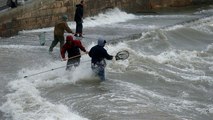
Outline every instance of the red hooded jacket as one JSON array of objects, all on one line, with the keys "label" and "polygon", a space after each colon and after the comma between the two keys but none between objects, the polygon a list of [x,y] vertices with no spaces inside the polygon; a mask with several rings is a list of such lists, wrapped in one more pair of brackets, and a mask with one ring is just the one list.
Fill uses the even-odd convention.
[{"label": "red hooded jacket", "polygon": [[80,52],[79,48],[80,49],[85,52],[86,52],[86,50],[84,46],[82,44],[80,40],[73,40],[73,37],[70,35],[66,37],[66,42],[63,46],[61,50],[61,55],[64,60],[65,56],[65,53],[68,52],[68,58],[69,58],[79,55],[78,57],[82,57],[80,56]]}]

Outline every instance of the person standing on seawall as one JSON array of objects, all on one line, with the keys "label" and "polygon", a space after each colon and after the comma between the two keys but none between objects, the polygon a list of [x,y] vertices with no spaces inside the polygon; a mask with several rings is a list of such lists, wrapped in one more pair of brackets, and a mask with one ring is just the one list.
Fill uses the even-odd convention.
[{"label": "person standing on seawall", "polygon": [[[85,48],[82,44],[80,40],[73,40],[73,37],[70,35],[69,34],[66,38],[66,42],[63,46],[61,50],[61,56],[64,61],[68,60],[67,62],[67,66],[66,70],[70,70],[72,66],[76,67],[80,64],[80,60],[81,56],[80,51],[81,50],[87,54],[88,53]],[[65,53],[67,52],[68,54],[68,59],[65,58]]]},{"label": "person standing on seawall", "polygon": [[76,36],[83,37],[82,35],[83,33],[82,34],[83,29],[82,31],[83,27],[83,18],[84,6],[84,2],[85,1],[81,0],[80,4],[78,4],[76,5],[76,9],[75,13],[74,20],[76,23],[76,32],[74,36],[75,36],[78,37]]},{"label": "person standing on seawall", "polygon": [[12,8],[16,8],[18,3],[17,0],[7,0],[7,5]]},{"label": "person standing on seawall", "polygon": [[105,71],[106,63],[105,59],[110,60],[114,59],[113,58],[113,56],[108,54],[105,48],[104,47],[106,43],[106,40],[102,39],[104,38],[99,38],[98,41],[97,45],[96,45],[90,49],[89,54],[89,55],[92,59],[91,60],[91,67],[94,73],[103,81],[105,80]]},{"label": "person standing on seawall", "polygon": [[70,33],[74,34],[72,30],[70,28],[67,23],[68,18],[67,15],[63,15],[61,18],[61,20],[55,24],[54,31],[54,40],[53,40],[51,45],[49,49],[49,52],[52,52],[54,47],[56,46],[59,41],[60,43],[60,50],[64,44],[64,35],[65,31],[69,33]]}]

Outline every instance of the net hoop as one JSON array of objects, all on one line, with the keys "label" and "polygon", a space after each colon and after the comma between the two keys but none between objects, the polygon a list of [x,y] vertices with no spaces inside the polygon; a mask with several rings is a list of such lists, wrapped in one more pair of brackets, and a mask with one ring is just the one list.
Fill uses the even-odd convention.
[{"label": "net hoop", "polygon": [[124,60],[128,58],[129,56],[129,52],[127,50],[124,50],[120,51],[116,54],[115,59],[118,60]]}]

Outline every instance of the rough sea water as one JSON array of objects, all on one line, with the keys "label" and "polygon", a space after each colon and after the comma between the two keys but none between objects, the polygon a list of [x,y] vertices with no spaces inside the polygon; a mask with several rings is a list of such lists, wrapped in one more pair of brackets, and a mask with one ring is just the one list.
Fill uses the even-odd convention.
[{"label": "rough sea water", "polygon": [[[107,41],[106,48],[110,54],[114,55],[121,50],[128,50],[130,54],[129,58],[125,60],[115,61],[117,60],[107,61],[106,74],[106,81],[101,82],[93,76],[90,67],[90,57],[83,53],[80,66],[69,71],[65,71],[66,62],[60,60],[59,47],[59,43],[54,49],[53,53],[49,55],[48,50],[53,38],[53,27],[28,31],[20,31],[19,35],[8,38],[0,38],[0,120],[212,120],[213,118],[213,8],[211,7],[184,11],[150,15],[140,14],[136,15],[124,12],[118,9],[113,9],[95,16],[84,18],[84,37],[81,41],[88,51],[89,49],[96,44],[98,37],[103,36]],[[45,32],[45,44],[41,47],[40,42],[42,32]],[[71,20],[68,25],[75,31],[75,23]]]}]

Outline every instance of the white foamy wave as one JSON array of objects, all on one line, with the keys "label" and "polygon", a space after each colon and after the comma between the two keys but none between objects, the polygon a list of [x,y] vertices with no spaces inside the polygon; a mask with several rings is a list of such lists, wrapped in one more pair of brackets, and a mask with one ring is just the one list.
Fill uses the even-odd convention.
[{"label": "white foamy wave", "polygon": [[213,66],[210,66],[209,68],[212,72],[213,70]]},{"label": "white foamy wave", "polygon": [[28,120],[26,119],[33,120],[86,120],[86,118],[84,118],[72,112],[65,106],[61,104],[54,104],[48,101],[40,96],[40,93],[33,83],[32,83],[26,79],[19,79],[21,80],[17,80],[10,83],[10,87],[15,91],[7,95],[7,102],[2,105],[0,109],[7,114],[8,117],[12,117],[13,119],[14,120]]},{"label": "white foamy wave", "polygon": [[196,51],[188,51],[184,50],[186,51],[176,50],[169,50],[171,51],[166,51],[156,56],[152,55],[150,56],[146,56],[152,58],[154,60],[159,63],[174,63],[172,62],[176,63],[177,62],[181,64],[183,62],[189,62],[193,60],[193,58],[197,57],[198,52]]},{"label": "white foamy wave", "polygon": [[207,50],[205,50],[209,53],[213,53],[213,44],[211,44],[207,46]]},{"label": "white foamy wave", "polygon": [[213,17],[211,16],[209,17],[193,18],[191,20],[185,21],[184,22],[175,24],[175,25],[164,27],[165,30],[169,31],[178,29],[182,28],[187,27],[193,28],[202,32],[212,33],[212,32],[211,28],[208,28],[208,26],[212,26],[212,21]]},{"label": "white foamy wave", "polygon": [[208,10],[203,10],[193,13],[196,14],[201,14],[212,13],[213,11],[213,9],[206,9]]},{"label": "white foamy wave", "polygon": [[143,24],[137,25],[139,24],[131,24],[125,23],[127,24],[114,24],[108,25],[105,27],[116,28],[121,28],[122,26],[122,29],[129,29],[136,30],[134,29],[144,30],[148,30],[146,29],[150,30],[158,28],[158,26],[154,25],[148,25],[144,24],[143,26]]},{"label": "white foamy wave", "polygon": [[150,39],[164,40],[164,42],[168,40],[166,35],[165,34],[163,30],[159,29],[157,29],[144,33],[142,33],[142,37],[138,40],[145,40],[143,39],[151,41]]},{"label": "white foamy wave", "polygon": [[89,18],[84,19],[84,26],[87,27],[93,27],[101,25],[111,24],[115,23],[124,22],[131,19],[135,19],[136,17],[135,15],[131,14],[129,14],[120,10],[117,8],[113,9],[111,9],[104,13],[100,13],[96,16],[92,17],[87,17]]},{"label": "white foamy wave", "polygon": [[106,48],[109,54],[113,55],[114,57],[119,51],[126,50],[128,51],[130,55],[128,59],[124,60],[117,60],[116,62],[115,58],[110,62],[109,63],[109,67],[107,67],[108,72],[109,71],[118,72],[122,72],[126,71],[127,67],[128,69],[129,63],[129,59],[131,59],[131,55],[133,51],[126,43],[121,43],[121,42],[115,45],[112,45],[106,46]]},{"label": "white foamy wave", "polygon": [[209,110],[208,111],[209,113],[213,114],[213,105],[211,105],[210,107],[209,105]]},{"label": "white foamy wave", "polygon": [[[19,72],[19,76],[24,77],[26,77],[33,82],[36,87],[41,88],[45,88],[52,87],[59,84],[70,84],[74,83],[79,80],[91,77],[92,75],[92,73],[90,69],[87,68],[90,68],[90,60],[87,59],[90,57],[86,56],[82,56],[81,59],[81,64],[77,67],[76,68],[71,70],[72,71],[66,71],[66,62],[58,61],[52,62],[45,66],[42,66],[38,68],[36,65],[33,71],[32,67],[31,70],[27,69],[23,69]],[[84,74],[81,73],[83,72]]]},{"label": "white foamy wave", "polygon": [[27,50],[32,49],[44,48],[44,46],[39,46],[25,45],[0,45],[0,48],[4,48],[11,49],[11,48],[16,49],[23,49]]},{"label": "white foamy wave", "polygon": [[[71,110],[66,106],[62,104],[56,104],[52,103],[46,99],[41,97],[39,88],[46,88],[61,84],[71,84],[78,80],[84,78],[88,78],[86,77],[91,76],[90,71],[85,70],[85,67],[88,67],[87,64],[83,64],[83,63],[88,61],[84,60],[81,66],[72,72],[71,73],[61,69],[65,69],[66,63],[61,62],[49,63],[51,64],[44,67],[38,68],[35,66],[34,70],[22,70],[19,72],[19,76],[23,79],[18,79],[10,82],[8,86],[11,91],[12,92],[6,95],[7,100],[0,108],[0,110],[7,114],[6,118],[7,117],[11,117],[15,120],[71,120],[87,120],[86,118],[82,117]],[[23,73],[24,74],[28,74],[27,78],[23,78]],[[84,75],[82,75],[82,71],[84,71]],[[61,68],[60,70],[57,69]],[[49,72],[44,72],[47,71]],[[37,73],[39,74],[34,74]]]},{"label": "white foamy wave", "polygon": [[[105,68],[109,71],[117,72],[121,72],[126,71],[127,66],[128,68],[129,63],[129,59],[131,59],[131,56],[135,51],[131,49],[128,45],[129,44],[127,44],[123,42],[119,42],[118,44],[113,44],[115,45],[110,44],[106,44],[105,48],[109,54],[115,56],[118,52],[123,50],[127,50],[130,54],[129,58],[125,60],[118,60],[116,61],[114,57],[112,61],[108,60],[107,61],[107,65],[109,65]],[[90,48],[92,47],[96,44],[93,42],[88,46],[88,49],[92,49]]]},{"label": "white foamy wave", "polygon": [[192,24],[191,27],[201,32],[205,32],[211,34],[212,34],[212,29],[208,26],[211,26],[213,22],[212,21],[213,17],[205,17],[207,18],[203,18],[198,20],[191,23]]},{"label": "white foamy wave", "polygon": [[[100,13],[96,16],[90,17],[85,18],[84,21],[83,26],[84,24],[84,28],[89,27],[93,27],[103,25],[112,24],[122,22],[124,22],[128,20],[135,19],[136,17],[135,15],[131,14],[129,14],[118,9],[119,8],[114,8],[109,10],[104,13]],[[24,30],[19,33],[27,33],[42,32],[53,31],[54,28],[52,27],[48,27],[50,28],[46,28],[31,30]],[[75,29],[76,23],[73,21],[69,21],[71,22],[68,22],[69,27],[71,27],[71,29]]]},{"label": "white foamy wave", "polygon": [[195,16],[191,15],[141,15],[143,16],[139,16],[139,18],[157,18],[157,19],[161,18],[164,19],[162,18],[169,19],[167,18],[171,19],[184,18],[192,18]]},{"label": "white foamy wave", "polygon": [[[193,81],[199,81],[209,83],[207,84],[212,85],[212,81],[211,76],[206,75],[205,70],[201,69],[195,67],[194,64],[204,64],[202,65],[211,64],[209,65],[213,64],[211,61],[203,59],[203,58],[198,56],[198,53],[200,52],[194,51],[179,51],[174,50],[170,51],[164,52],[159,55],[156,56],[152,55],[143,55],[145,56],[149,59],[150,59],[156,62],[157,63],[164,64],[171,69],[162,69],[164,72],[171,73],[178,76],[181,76],[182,79]],[[211,67],[208,68],[211,70]]]},{"label": "white foamy wave", "polygon": [[[202,113],[206,114],[205,110],[208,110],[205,108],[208,108],[208,105],[197,102],[196,101],[186,100],[184,99],[185,95],[187,98],[188,94],[189,93],[183,93],[183,96],[178,98],[166,95],[163,94],[157,91],[151,91],[135,84],[125,82],[121,81],[117,81],[113,84],[118,84],[116,85],[122,88],[127,88],[128,88],[128,92],[125,93],[131,93],[131,96],[141,96],[130,100],[132,101],[130,102],[138,102],[139,99],[141,101],[139,102],[144,102],[144,108],[145,106],[147,107],[148,105],[148,109],[153,108],[155,108],[160,109],[172,114],[174,111],[177,115],[177,117],[184,117],[180,114],[186,110],[184,109],[191,110],[192,108],[199,112],[199,109],[203,109],[205,111]],[[117,99],[112,99],[115,104],[117,101]],[[210,113],[212,112],[212,108],[210,107],[209,111]],[[119,99],[118,99],[120,104],[120,99],[124,100],[123,99],[125,98],[121,98]],[[115,97],[119,98],[120,96],[118,95]],[[200,106],[201,104],[203,105],[201,108]],[[136,110],[138,108],[136,108],[132,110]],[[123,91],[125,92],[126,89]],[[204,105],[206,107],[203,107]],[[126,101],[126,98],[125,99]],[[147,102],[148,101],[150,102]],[[156,102],[157,101],[159,102]]]},{"label": "white foamy wave", "polygon": [[183,25],[178,24],[180,25],[175,25],[171,27],[169,27],[164,30],[169,31],[170,31],[182,28],[185,26]]},{"label": "white foamy wave", "polygon": [[47,28],[36,29],[30,30],[25,30],[19,31],[19,34],[23,34],[32,33],[36,33],[45,32],[49,32],[54,30],[54,27],[49,27]]}]

